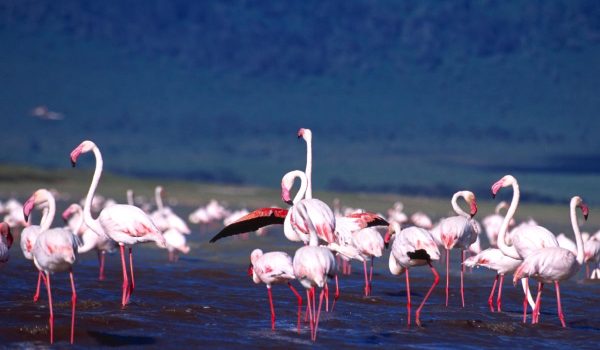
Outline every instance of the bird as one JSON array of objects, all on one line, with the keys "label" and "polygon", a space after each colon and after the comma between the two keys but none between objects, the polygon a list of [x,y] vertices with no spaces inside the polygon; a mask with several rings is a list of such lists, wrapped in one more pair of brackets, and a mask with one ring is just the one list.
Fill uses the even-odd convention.
[{"label": "bird", "polygon": [[[365,279],[365,296],[369,296],[372,290],[371,281],[372,283],[374,257],[380,258],[383,254],[384,246],[384,240],[379,231],[372,227],[367,227],[362,229],[352,232],[353,244],[358,250],[360,254],[364,257],[363,264]],[[370,260],[370,267],[367,279],[367,269],[366,260]]]},{"label": "bird", "polygon": [[[501,312],[501,306],[502,288],[504,277],[507,273],[513,273],[523,261],[521,260],[512,258],[504,255],[500,249],[496,248],[489,248],[477,254],[466,259],[463,263],[466,266],[471,268],[481,266],[497,271],[490,295],[488,299],[488,304],[492,312],[494,312],[493,299],[497,284],[498,286],[498,293],[496,303],[496,308],[498,312]],[[528,301],[532,309],[534,308],[534,302],[528,289],[524,291],[526,293]]]},{"label": "bird", "polygon": [[8,262],[9,258],[9,250],[13,243],[13,237],[11,233],[10,226],[4,222],[0,222],[0,266]]},{"label": "bird", "polygon": [[73,233],[80,238],[82,244],[78,248],[78,254],[85,253],[94,249],[96,250],[99,263],[99,273],[98,280],[102,281],[105,280],[104,270],[106,253],[110,253],[114,251],[117,245],[116,242],[109,238],[108,236],[99,234],[92,230],[84,224],[83,210],[79,204],[73,202],[62,214],[62,218],[69,223],[69,226]]},{"label": "bird", "polygon": [[[498,235],[504,216],[499,213],[503,209],[508,208],[508,203],[505,201],[501,201],[496,207],[494,213],[483,218],[482,223],[488,239],[488,241],[491,247],[497,247],[497,239]],[[509,227],[515,224],[514,220],[511,220]]]},{"label": "bird", "polygon": [[[584,260],[586,265],[585,276],[587,278],[595,279],[600,278],[598,264],[600,261],[600,241],[594,236],[587,239],[583,238],[584,243]],[[593,266],[593,270],[591,276],[589,270],[589,266],[591,263]],[[581,236],[583,237],[583,232]]]},{"label": "bird", "polygon": [[156,210],[150,214],[150,217],[160,231],[164,232],[171,228],[175,229],[183,234],[190,234],[191,232],[190,228],[187,225],[184,220],[174,213],[171,208],[163,205],[162,197],[164,190],[162,186],[156,186],[155,191],[155,199],[157,206],[157,210]]},{"label": "bird", "polygon": [[567,249],[559,247],[544,247],[536,250],[526,257],[514,273],[513,282],[516,283],[520,279],[526,277],[530,277],[538,280],[538,290],[535,307],[532,317],[532,324],[539,323],[542,290],[545,283],[554,283],[557,301],[558,314],[562,327],[566,327],[564,316],[561,305],[560,290],[559,283],[570,278],[576,274],[584,262],[584,251],[583,242],[576,215],[576,208],[580,208],[586,221],[589,213],[588,207],[579,196],[573,196],[570,201],[570,218],[575,237],[577,249],[576,254]]},{"label": "bird", "polygon": [[177,262],[178,258],[178,251],[184,254],[188,254],[190,252],[190,248],[187,244],[186,236],[178,230],[174,228],[169,228],[163,232],[163,236],[165,240],[166,244],[166,249],[168,250],[169,254],[168,260],[171,262]]},{"label": "bird", "polygon": [[[476,240],[480,229],[478,224],[472,218],[477,214],[477,205],[475,195],[470,191],[463,190],[457,192],[452,196],[451,203],[454,210],[457,215],[442,219],[437,227],[440,240],[446,250],[446,306],[448,306],[449,286],[449,257],[451,249],[461,249],[461,264],[464,260],[465,250],[469,248]],[[464,212],[458,205],[457,200],[460,197],[464,198],[471,208],[469,213]],[[461,295],[462,307],[464,307],[464,267],[461,265]]]},{"label": "bird", "polygon": [[[81,143],[71,152],[70,157],[73,166],[75,166],[79,156],[84,153],[93,152],[96,160],[94,175],[86,197],[83,211],[85,224],[99,235],[105,235],[119,244],[120,248],[123,277],[122,300],[122,308],[128,303],[132,292],[135,287],[133,268],[132,245],[145,242],[155,242],[160,248],[166,248],[166,243],[164,237],[148,216],[140,208],[131,205],[117,204],[102,210],[96,220],[91,216],[91,206],[98,183],[102,174],[103,162],[100,150],[91,140],[86,140]],[[129,254],[131,282],[128,278],[124,250],[125,245],[129,247]]]},{"label": "bird", "polygon": [[[512,186],[513,190],[513,196],[509,207],[502,223],[498,236],[497,244],[503,254],[514,259],[522,260],[538,249],[549,247],[559,247],[558,243],[554,235],[547,229],[534,223],[524,223],[517,226],[511,231],[510,240],[512,245],[508,245],[506,237],[509,224],[513,217],[517,209],[520,197],[520,191],[517,179],[511,175],[506,175],[493,184],[491,190],[494,198],[501,188]],[[526,323],[528,299],[527,301],[527,292],[525,292],[523,302],[523,323]],[[530,289],[526,278],[521,281],[526,291]]]},{"label": "bird", "polygon": [[576,254],[577,250],[576,243],[569,238],[563,233],[559,233],[556,237],[556,239],[560,247],[567,249]]},{"label": "bird", "polygon": [[392,222],[389,227],[384,239],[384,243],[388,244],[392,237],[396,236],[393,242],[389,259],[389,266],[390,272],[394,275],[398,275],[405,271],[406,279],[407,296],[408,326],[411,322],[411,300],[409,276],[409,269],[413,267],[428,265],[434,276],[434,281],[418,308],[415,315],[415,321],[418,326],[421,326],[420,315],[421,311],[427,300],[439,282],[439,275],[431,262],[440,259],[440,253],[438,247],[430,232],[420,227],[412,226],[401,229],[399,222]]},{"label": "bird", "polygon": [[77,241],[75,237],[68,229],[62,228],[53,228],[42,232],[37,239],[33,251],[33,259],[36,266],[39,270],[44,272],[49,304],[49,310],[50,316],[49,320],[50,332],[50,343],[54,343],[54,321],[53,306],[51,290],[51,273],[68,271],[71,283],[72,295],[71,301],[72,306],[70,342],[72,345],[74,341],[75,313],[77,297],[72,267],[77,257]]},{"label": "bird", "polygon": [[297,298],[298,304],[298,317],[297,324],[298,332],[300,332],[300,322],[302,302],[302,298],[298,292],[290,282],[296,278],[294,274],[292,259],[287,253],[279,251],[274,251],[265,253],[260,249],[256,249],[251,252],[250,257],[251,262],[249,266],[248,273],[256,284],[263,283],[267,286],[271,315],[271,328],[275,330],[275,314],[271,288],[273,284],[287,284]]},{"label": "bird", "polygon": [[[40,225],[31,225],[27,226],[22,230],[20,238],[20,247],[25,258],[29,260],[33,260],[33,248],[39,235],[50,228],[54,219],[56,209],[54,196],[46,189],[38,189],[32,194],[24,204],[22,208],[22,214],[27,222],[29,221],[29,217],[35,206],[42,209],[42,216],[40,221]],[[40,288],[41,282],[45,277],[41,270],[38,270],[38,278],[36,290],[32,300],[36,303],[39,299]]]}]

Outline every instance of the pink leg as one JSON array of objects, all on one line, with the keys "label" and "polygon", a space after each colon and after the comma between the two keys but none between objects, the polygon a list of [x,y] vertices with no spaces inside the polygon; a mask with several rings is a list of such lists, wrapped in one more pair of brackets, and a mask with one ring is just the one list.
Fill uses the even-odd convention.
[{"label": "pink leg", "polygon": [[539,318],[541,303],[541,296],[544,284],[540,282],[538,282],[538,291],[535,304],[535,307],[532,314],[532,324],[536,324],[539,322]]},{"label": "pink leg", "polygon": [[464,294],[464,268],[465,270],[463,263],[465,259],[465,250],[461,250],[461,297],[462,305],[463,309],[465,307]]},{"label": "pink leg", "polygon": [[369,292],[370,290],[369,285],[369,281],[368,277],[367,270],[366,260],[363,260],[364,274],[365,282],[365,286],[364,290],[365,296],[369,296]]},{"label": "pink leg", "polygon": [[371,257],[371,263],[370,267],[369,280],[370,284],[371,284],[373,273],[373,269],[374,257]]},{"label": "pink leg", "polygon": [[272,292],[270,286],[267,286],[269,300],[271,315],[271,322],[272,330],[275,330],[275,314],[273,302],[272,297]]},{"label": "pink leg", "polygon": [[312,287],[311,289],[307,289],[307,311],[306,315],[308,316],[309,320],[310,328],[311,332],[311,336],[312,338],[313,331],[313,327],[314,327],[313,323],[312,308],[311,304],[312,302],[311,293],[312,295]]},{"label": "pink leg", "polygon": [[[527,296],[529,293],[529,284],[527,278],[526,280],[526,285],[523,302],[523,323],[526,323],[527,319],[527,311],[528,303]],[[533,316],[532,317],[533,319]]]},{"label": "pink leg", "polygon": [[316,288],[314,287],[313,286],[311,294],[312,298],[312,309],[313,325],[315,325],[316,317],[316,304],[315,300]]},{"label": "pink leg", "polygon": [[132,253],[132,249],[130,246],[129,251],[130,268],[131,278],[131,289],[130,294],[132,293],[135,287],[135,283],[133,269],[133,260]]},{"label": "pink leg", "polygon": [[498,281],[499,275],[496,275],[491,292],[488,299],[488,304],[490,308],[491,312],[494,312],[493,302],[493,298],[496,286]]},{"label": "pink leg", "polygon": [[337,300],[339,299],[340,293],[338,280],[338,276],[336,274],[335,279],[336,289],[334,297],[334,299],[331,310],[333,312],[334,307]]},{"label": "pink leg", "polygon": [[71,326],[70,343],[73,344],[74,342],[74,337],[75,319],[75,315],[77,296],[75,287],[74,278],[72,271],[69,272],[72,291],[72,311]]},{"label": "pink leg", "polygon": [[409,274],[409,268],[405,270],[406,281],[406,285],[407,303],[407,326],[410,326],[411,322],[411,295],[410,291]]},{"label": "pink leg", "polygon": [[99,280],[102,281],[105,279],[104,271],[105,257],[105,252],[99,250],[97,251],[99,263]]},{"label": "pink leg", "polygon": [[33,297],[33,302],[37,302],[39,299],[40,290],[40,286],[42,278],[46,279],[45,278],[44,275],[42,271],[38,271],[38,280],[37,284],[36,291]]},{"label": "pink leg", "polygon": [[322,304],[324,293],[323,289],[322,291],[321,289],[319,304],[318,310],[315,323],[313,339],[311,340],[316,341],[318,326]]},{"label": "pink leg", "polygon": [[500,281],[498,290],[497,305],[497,311],[500,312],[501,312],[501,303],[502,287],[504,278],[504,274],[500,276]]},{"label": "pink leg", "polygon": [[129,284],[125,259],[124,246],[120,244],[121,259],[122,263],[123,279],[122,300],[122,307],[125,307],[129,299]]},{"label": "pink leg", "polygon": [[50,315],[49,319],[50,337],[50,343],[53,344],[53,338],[54,340],[53,333],[53,322],[54,318],[53,313],[53,307],[51,291],[50,276],[50,274],[47,274],[46,279],[46,285],[48,294],[49,306],[49,311]]},{"label": "pink leg", "polygon": [[590,278],[590,275],[589,262],[586,262],[585,265],[586,266],[585,273],[585,277],[586,279]]},{"label": "pink leg", "polygon": [[352,272],[352,266],[350,262],[347,262],[347,273],[349,276]]},{"label": "pink leg", "polygon": [[439,281],[439,275],[433,266],[429,263],[430,267],[435,278],[433,283],[423,300],[420,305],[416,312],[416,323],[419,327],[421,326],[420,319],[420,314],[422,309],[436,286],[438,285]]},{"label": "pink leg", "polygon": [[326,312],[329,312],[329,292],[328,283],[326,282],[324,287],[325,291],[326,308]]},{"label": "pink leg", "polygon": [[446,307],[448,306],[449,292],[449,262],[450,252],[447,248],[446,250],[446,303]]},{"label": "pink leg", "polygon": [[566,326],[564,315],[562,310],[560,294],[560,289],[559,284],[556,280],[555,282],[555,286],[557,301],[558,316],[561,322],[563,328],[567,327]]},{"label": "pink leg", "polygon": [[302,302],[302,298],[296,289],[288,282],[289,283],[287,283],[289,287],[296,296],[298,301],[298,316],[297,325],[298,333],[300,333],[300,326],[301,316]]}]

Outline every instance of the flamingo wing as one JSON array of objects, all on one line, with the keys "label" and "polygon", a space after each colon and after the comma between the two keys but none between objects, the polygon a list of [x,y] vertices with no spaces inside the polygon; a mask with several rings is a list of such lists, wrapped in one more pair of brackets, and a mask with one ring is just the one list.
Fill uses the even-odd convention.
[{"label": "flamingo wing", "polygon": [[260,208],[242,217],[224,228],[208,242],[213,243],[222,238],[244,233],[255,231],[262,227],[274,224],[283,224],[288,211],[287,209],[275,208]]},{"label": "flamingo wing", "polygon": [[374,213],[368,212],[362,212],[360,213],[354,213],[346,216],[346,217],[353,218],[357,218],[362,220],[366,222],[366,227],[379,226],[388,226],[389,224],[385,219]]}]

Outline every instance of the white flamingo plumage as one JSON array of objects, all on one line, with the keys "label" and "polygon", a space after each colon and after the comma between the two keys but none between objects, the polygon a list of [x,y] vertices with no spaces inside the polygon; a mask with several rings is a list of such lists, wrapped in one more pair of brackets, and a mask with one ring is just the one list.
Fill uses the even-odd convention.
[{"label": "white flamingo plumage", "polygon": [[558,312],[558,316],[563,327],[566,327],[563,313],[561,303],[559,282],[569,279],[576,274],[581,266],[584,262],[584,255],[583,242],[577,221],[576,214],[576,208],[580,208],[586,220],[589,211],[587,206],[579,196],[574,196],[570,202],[570,217],[572,226],[575,236],[577,248],[577,254],[573,254],[570,250],[559,247],[548,247],[539,249],[533,252],[525,258],[514,274],[513,282],[515,283],[520,279],[526,277],[530,277],[538,280],[538,290],[535,308],[532,317],[532,323],[539,323],[541,296],[543,288],[545,283],[554,283],[556,292]]},{"label": "white flamingo plumage", "polygon": [[73,202],[62,214],[63,220],[67,221],[72,232],[80,238],[82,244],[78,246],[78,253],[80,254],[88,252],[94,249],[96,250],[99,263],[99,271],[98,280],[102,281],[105,280],[104,270],[106,253],[110,253],[114,251],[117,246],[116,242],[109,238],[108,236],[99,234],[89,228],[84,222],[83,210],[79,204]]},{"label": "white flamingo plumage", "polygon": [[[31,197],[24,203],[22,211],[25,221],[29,221],[29,217],[34,208],[34,207],[42,209],[42,216],[40,221],[40,225],[29,225],[22,230],[20,238],[20,247],[25,258],[29,260],[33,260],[33,250],[36,240],[42,232],[47,230],[51,227],[55,214],[56,209],[54,196],[47,189],[39,189],[33,193]],[[41,282],[44,277],[42,271],[38,270],[38,279],[35,293],[32,301],[37,302],[39,298],[40,288]]]},{"label": "white flamingo plumage", "polygon": [[[134,206],[119,204],[103,209],[96,220],[92,218],[91,211],[91,206],[95,191],[101,176],[103,164],[102,156],[100,150],[91,140],[84,141],[72,151],[70,156],[73,167],[81,154],[92,151],[96,159],[96,164],[92,182],[86,197],[84,209],[84,220],[87,225],[98,234],[107,236],[116,242],[120,245],[121,258],[123,274],[122,307],[126,305],[135,286],[133,271],[132,245],[145,242],[156,242],[157,245],[164,248],[166,244],[165,240],[161,233],[148,216],[139,208]],[[129,282],[125,260],[124,245],[129,246],[129,255],[131,278]]]},{"label": "white flamingo plumage", "polygon": [[290,256],[285,252],[277,251],[264,253],[259,249],[254,249],[249,257],[251,261],[248,272],[252,277],[255,283],[263,283],[267,286],[271,315],[271,328],[275,330],[275,314],[271,289],[273,284],[287,284],[297,298],[298,302],[298,317],[297,321],[298,333],[300,330],[300,321],[302,302],[302,298],[296,289],[291,285],[290,281],[295,279],[292,260]]},{"label": "white flamingo plumage", "polygon": [[155,199],[157,206],[157,210],[156,210],[150,214],[150,217],[157,227],[157,228],[163,232],[167,231],[169,229],[175,229],[183,234],[190,234],[191,230],[190,229],[183,219],[174,213],[171,208],[163,205],[162,197],[164,192],[163,186],[157,186],[155,189]]},{"label": "white flamingo plumage", "polygon": [[[461,295],[462,307],[464,307],[464,268],[462,264],[464,260],[464,253],[476,240],[480,229],[478,224],[472,218],[477,212],[476,196],[470,191],[458,191],[453,196],[451,202],[453,209],[457,215],[442,219],[438,225],[439,237],[446,251],[446,306],[448,306],[449,286],[449,258],[451,249],[457,249],[461,250]],[[469,213],[464,212],[458,205],[457,200],[460,197],[464,198],[471,208]]]},{"label": "white flamingo plumage", "polygon": [[396,237],[393,243],[389,259],[389,269],[392,274],[398,275],[405,271],[406,278],[407,298],[407,309],[408,313],[407,322],[409,326],[411,322],[411,298],[409,276],[409,269],[413,267],[420,266],[429,265],[434,277],[434,281],[417,310],[415,317],[415,321],[418,326],[421,326],[420,317],[421,311],[435,287],[439,282],[439,275],[434,267],[432,266],[431,261],[439,260],[440,253],[437,245],[429,231],[419,227],[413,226],[401,229],[400,224],[396,222],[392,222],[389,227],[384,239],[386,245],[395,233]]},{"label": "white flamingo plumage", "polygon": [[76,292],[72,267],[76,260],[77,256],[77,240],[70,230],[65,228],[54,228],[42,232],[37,239],[33,251],[33,259],[37,268],[45,273],[45,282],[48,295],[50,319],[49,317],[50,339],[51,344],[54,340],[54,321],[53,306],[51,290],[51,282],[50,273],[69,271],[72,293],[71,302],[72,306],[70,342],[72,345],[74,341],[75,313],[77,296]]},{"label": "white flamingo plumage", "polygon": [[[513,196],[511,202],[501,226],[498,236],[497,244],[503,254],[514,259],[522,260],[538,249],[549,247],[559,247],[558,243],[555,237],[549,230],[534,223],[523,223],[514,228],[511,232],[510,239],[512,245],[508,245],[506,237],[508,227],[517,209],[520,197],[520,191],[518,182],[514,176],[510,175],[506,175],[493,184],[491,190],[494,198],[501,188],[512,186],[513,190]],[[529,287],[526,277],[522,282],[526,291],[523,301],[523,322],[526,323],[527,307],[528,303],[527,294]]]}]

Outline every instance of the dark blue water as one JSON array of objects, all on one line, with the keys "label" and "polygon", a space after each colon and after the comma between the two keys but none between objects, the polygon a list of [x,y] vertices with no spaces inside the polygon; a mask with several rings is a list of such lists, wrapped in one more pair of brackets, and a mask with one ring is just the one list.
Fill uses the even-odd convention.
[{"label": "dark blue water", "polygon": [[[124,310],[120,307],[121,277],[119,254],[107,256],[107,279],[101,283],[97,279],[97,263],[95,254],[82,255],[74,268],[78,295],[75,340],[76,347],[142,346],[156,348],[248,348],[281,347],[294,348],[312,346],[330,348],[341,345],[353,348],[389,346],[420,349],[467,348],[549,347],[596,348],[600,337],[600,307],[597,300],[600,290],[600,282],[584,281],[581,274],[575,279],[561,284],[562,299],[568,327],[563,330],[556,315],[556,306],[553,288],[547,285],[542,301],[541,324],[533,326],[521,324],[521,292],[507,280],[504,286],[503,313],[491,313],[486,304],[494,274],[484,268],[466,274],[466,308],[460,308],[457,252],[453,254],[450,307],[444,307],[444,267],[439,265],[441,280],[421,315],[423,327],[407,327],[406,292],[403,276],[391,276],[387,267],[387,256],[376,261],[372,297],[363,297],[362,265],[354,265],[352,275],[340,277],[341,296],[332,313],[322,312],[317,342],[311,343],[308,325],[303,323],[300,335],[296,331],[296,299],[286,286],[274,286],[273,292],[277,317],[275,332],[271,330],[267,294],[265,285],[255,285],[246,274],[249,252],[257,246],[267,250],[280,249],[292,254],[296,247],[285,240],[279,230],[271,230],[269,237],[259,238],[252,235],[249,240],[226,239],[210,245],[207,240],[220,228],[216,226],[201,231],[197,226],[190,237],[192,252],[175,263],[167,263],[167,252],[150,245],[134,247],[136,287],[130,303]],[[13,247],[10,262],[0,269],[2,280],[0,291],[0,345],[18,348],[49,345],[47,297],[44,290],[37,304],[32,302],[37,275],[31,262],[24,259],[17,245]],[[55,319],[55,343],[62,346],[68,345],[70,317],[70,290],[67,274],[58,274],[52,277]],[[411,271],[413,314],[433,279],[429,269],[417,268]]]}]

